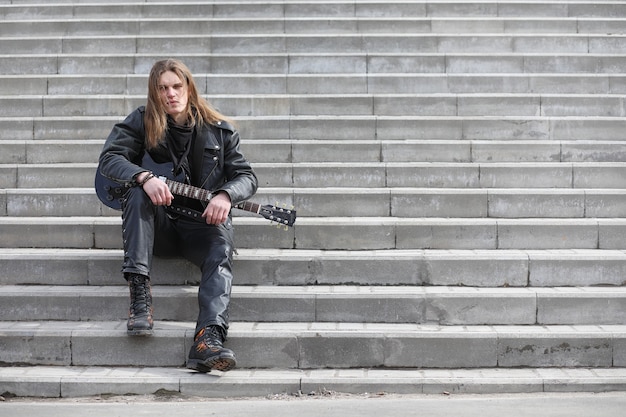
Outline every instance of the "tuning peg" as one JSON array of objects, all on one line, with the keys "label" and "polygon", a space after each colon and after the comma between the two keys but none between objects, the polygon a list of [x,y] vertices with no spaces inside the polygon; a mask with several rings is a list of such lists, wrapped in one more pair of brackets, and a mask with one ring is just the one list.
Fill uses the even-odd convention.
[{"label": "tuning peg", "polygon": [[290,230],[289,229],[288,226],[276,221],[271,221],[271,224],[276,226],[277,229],[282,229],[286,231]]}]

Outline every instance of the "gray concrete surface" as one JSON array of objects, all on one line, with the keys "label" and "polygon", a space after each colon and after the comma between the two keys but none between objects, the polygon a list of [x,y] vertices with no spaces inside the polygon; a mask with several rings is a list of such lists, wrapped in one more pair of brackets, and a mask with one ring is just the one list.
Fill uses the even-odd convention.
[{"label": "gray concrete surface", "polygon": [[525,417],[576,417],[580,416],[623,417],[626,411],[626,393],[581,394],[566,394],[483,395],[417,396],[361,396],[281,397],[260,399],[222,400],[210,400],[146,397],[118,397],[106,399],[50,400],[8,399],[0,404],[0,416],[7,417],[75,417],[168,416],[184,417],[201,415],[210,416],[247,417],[253,415],[257,417],[301,417],[336,416],[348,417],[377,416],[404,416]]}]

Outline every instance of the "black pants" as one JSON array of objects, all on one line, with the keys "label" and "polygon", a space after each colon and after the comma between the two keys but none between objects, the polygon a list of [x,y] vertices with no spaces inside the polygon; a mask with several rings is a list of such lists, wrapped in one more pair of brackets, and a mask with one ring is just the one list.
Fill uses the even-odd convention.
[{"label": "black pants", "polygon": [[196,332],[209,325],[219,325],[227,332],[229,320],[228,313],[232,283],[232,259],[234,247],[232,223],[230,217],[226,223],[218,226],[210,225],[185,217],[171,218],[163,206],[154,206],[141,187],[133,187],[126,193],[122,214],[123,226],[124,259],[122,271],[126,273],[134,273],[150,276],[153,254],[157,256],[182,256],[200,268],[202,274],[198,294],[199,311]]}]

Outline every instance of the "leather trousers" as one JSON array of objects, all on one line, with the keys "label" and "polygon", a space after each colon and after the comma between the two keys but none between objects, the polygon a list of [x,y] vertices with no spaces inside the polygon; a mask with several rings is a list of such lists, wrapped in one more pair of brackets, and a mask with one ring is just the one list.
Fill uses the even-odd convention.
[{"label": "leather trousers", "polygon": [[232,258],[234,250],[234,233],[231,219],[219,226],[210,225],[183,217],[170,216],[163,206],[154,206],[141,187],[132,187],[126,193],[122,208],[122,231],[124,251],[123,273],[135,273],[150,276],[153,255],[168,257],[182,256],[200,268],[201,278],[198,293],[199,312],[196,327],[196,333],[205,327],[211,325],[220,325],[227,332],[229,323],[228,310],[232,285]]}]

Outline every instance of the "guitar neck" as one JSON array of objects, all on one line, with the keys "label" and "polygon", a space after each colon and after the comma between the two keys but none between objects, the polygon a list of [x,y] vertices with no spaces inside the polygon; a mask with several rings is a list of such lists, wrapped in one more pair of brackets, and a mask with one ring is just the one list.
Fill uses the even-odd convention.
[{"label": "guitar neck", "polygon": [[260,214],[261,209],[261,205],[259,204],[247,201],[245,201],[235,205],[236,208],[254,213],[259,214]]},{"label": "guitar neck", "polygon": [[208,190],[197,187],[179,182],[171,180],[165,177],[158,177],[167,184],[171,192],[174,194],[198,200],[202,201],[207,202],[212,198],[212,193]]},{"label": "guitar neck", "polygon": [[[165,177],[157,177],[168,185],[168,187],[173,194],[182,196],[202,201],[207,202],[212,198],[212,193],[208,190],[197,187],[172,180]],[[253,202],[245,201],[234,206],[239,209],[250,212],[260,214],[261,209],[261,205]]]}]

